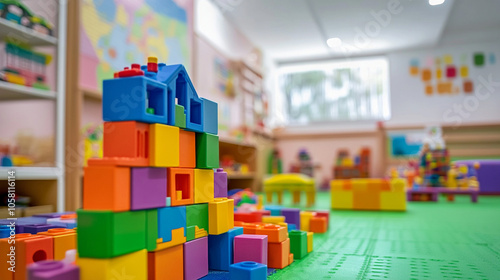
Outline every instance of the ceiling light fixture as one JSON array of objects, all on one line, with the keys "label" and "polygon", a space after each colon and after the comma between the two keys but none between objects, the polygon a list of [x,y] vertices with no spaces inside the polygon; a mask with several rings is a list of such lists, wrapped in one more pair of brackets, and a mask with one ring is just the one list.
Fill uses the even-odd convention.
[{"label": "ceiling light fixture", "polygon": [[429,0],[429,4],[432,6],[439,5],[443,4],[445,1],[446,0]]},{"label": "ceiling light fixture", "polygon": [[340,47],[342,44],[342,42],[340,38],[334,37],[335,38],[331,38],[326,41],[328,42],[326,42],[329,47],[332,48]]}]

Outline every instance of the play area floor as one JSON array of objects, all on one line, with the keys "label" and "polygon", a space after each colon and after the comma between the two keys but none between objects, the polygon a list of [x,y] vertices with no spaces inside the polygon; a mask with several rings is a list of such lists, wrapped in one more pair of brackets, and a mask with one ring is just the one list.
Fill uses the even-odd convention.
[{"label": "play area floor", "polygon": [[[455,202],[447,202],[444,198],[437,202],[409,202],[407,212],[331,211],[330,228],[328,234],[314,234],[314,251],[302,260],[295,261],[292,265],[271,275],[268,279],[448,279],[500,279],[500,197],[488,197],[480,196],[477,204],[471,203],[469,197],[457,197]],[[319,193],[315,209],[328,209],[330,204],[329,193]],[[285,197],[285,201],[291,201],[291,197]]]}]

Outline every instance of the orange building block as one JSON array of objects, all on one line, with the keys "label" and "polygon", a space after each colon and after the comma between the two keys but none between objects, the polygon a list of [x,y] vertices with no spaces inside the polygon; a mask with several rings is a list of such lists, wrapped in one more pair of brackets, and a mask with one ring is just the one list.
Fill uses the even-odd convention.
[{"label": "orange building block", "polygon": [[380,192],[364,191],[354,191],[353,194],[353,209],[362,210],[380,210]]},{"label": "orange building block", "polygon": [[256,229],[256,234],[259,235],[267,235],[268,237],[268,243],[280,243],[287,239],[288,237],[288,232],[286,228],[281,226],[272,224],[268,224]]},{"label": "orange building block", "polygon": [[103,132],[103,158],[127,158],[134,159],[136,164],[135,166],[149,166],[149,145],[148,140],[150,136],[149,133],[149,124],[132,121],[124,121],[122,122],[105,122]]},{"label": "orange building block", "polygon": [[268,243],[268,267],[270,268],[281,269],[285,267],[290,263],[289,259],[290,249],[290,239],[286,238],[285,240],[279,243]]},{"label": "orange building block", "polygon": [[186,131],[181,129],[179,132],[179,167],[190,168],[196,168],[196,136],[194,132]]},{"label": "orange building block", "polygon": [[[15,244],[9,244],[9,238],[0,239],[0,279],[5,280],[27,280],[26,269],[29,264],[40,261],[53,259],[53,238],[48,236],[38,235],[34,235],[27,233],[15,234]],[[7,254],[11,254],[11,246],[15,246],[15,274],[7,269],[11,266],[8,262],[11,257]]]},{"label": "orange building block", "polygon": [[168,182],[167,187],[167,196],[171,198],[171,206],[175,206],[193,204],[194,202],[194,169],[178,168],[168,168],[167,177]]},{"label": "orange building block", "polygon": [[41,235],[53,237],[53,244],[54,260],[63,260],[68,250],[76,249],[76,232],[74,229],[58,228],[53,228],[55,229],[50,229],[46,232],[41,232],[37,234]]},{"label": "orange building block", "polygon": [[325,233],[327,230],[327,219],[324,217],[312,217],[310,220],[309,230],[314,233]]},{"label": "orange building block", "polygon": [[294,259],[293,253],[290,253],[288,256],[288,263],[289,265],[293,263]]},{"label": "orange building block", "polygon": [[148,253],[148,280],[161,280],[166,279],[179,280],[183,280],[184,277],[183,272],[184,263],[183,265],[183,244],[168,248],[163,250],[151,252]]},{"label": "orange building block", "polygon": [[116,212],[130,210],[130,167],[106,166],[89,166],[84,169],[83,203],[83,209],[88,210],[110,210]]},{"label": "orange building block", "polygon": [[249,223],[238,221],[234,221],[234,226],[237,227],[243,227],[244,234],[257,234],[257,228],[258,230],[261,226],[261,225],[253,223]]}]

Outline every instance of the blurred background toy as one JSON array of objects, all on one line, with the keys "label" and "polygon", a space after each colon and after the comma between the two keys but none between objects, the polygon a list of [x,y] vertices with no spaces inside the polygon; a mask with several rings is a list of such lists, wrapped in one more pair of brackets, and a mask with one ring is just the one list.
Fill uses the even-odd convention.
[{"label": "blurred background toy", "polygon": [[363,178],[368,178],[369,176],[370,148],[362,148],[359,154],[353,160],[349,155],[349,151],[345,149],[339,150],[337,156],[336,164],[333,168],[333,175],[334,179],[340,179]]}]

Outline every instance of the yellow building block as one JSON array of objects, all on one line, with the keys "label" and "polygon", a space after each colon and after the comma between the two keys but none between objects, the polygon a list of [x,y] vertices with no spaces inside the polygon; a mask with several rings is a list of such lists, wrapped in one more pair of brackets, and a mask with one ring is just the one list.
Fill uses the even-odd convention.
[{"label": "yellow building block", "polygon": [[159,251],[168,248],[172,247],[185,243],[187,239],[186,238],[184,234],[184,228],[182,227],[183,228],[174,229],[170,232],[172,232],[172,238],[171,240],[167,242],[163,242],[163,238],[158,238],[156,244],[157,242],[157,248],[153,251]]},{"label": "yellow building block", "polygon": [[343,185],[344,187],[345,180],[332,180],[330,183],[331,191],[339,191],[343,190]]},{"label": "yellow building block", "polygon": [[214,200],[214,173],[212,169],[194,169],[194,203],[206,203],[210,202]]},{"label": "yellow building block", "polygon": [[60,228],[53,228],[55,229],[50,229],[46,232],[40,232],[37,234],[42,235],[49,236],[53,237],[54,251],[54,260],[63,260],[68,250],[76,249],[76,231],[72,229]]},{"label": "yellow building block", "polygon": [[313,232],[307,232],[307,252],[309,253],[313,251]]},{"label": "yellow building block", "polygon": [[306,212],[302,211],[300,214],[300,230],[305,231],[309,231],[309,229],[310,219],[316,214],[313,212]]},{"label": "yellow building block", "polygon": [[150,133],[149,140],[150,165],[154,167],[179,167],[179,127],[170,126],[156,123],[154,124],[150,124],[149,129]]},{"label": "yellow building block", "polygon": [[288,224],[285,222],[281,222],[276,224],[282,227],[286,227],[285,228],[287,231],[288,233]]},{"label": "yellow building block", "polygon": [[368,189],[368,184],[372,182],[368,181],[371,179],[352,179],[351,182],[352,186],[352,190],[355,191],[367,191]]},{"label": "yellow building block", "polygon": [[265,223],[275,224],[284,223],[285,221],[285,216],[262,216],[262,222]]},{"label": "yellow building block", "polygon": [[234,227],[234,200],[225,198],[215,198],[214,201],[208,203],[209,205],[209,235],[218,235],[226,232]]},{"label": "yellow building block", "polygon": [[80,268],[80,280],[102,280],[123,279],[146,280],[148,279],[147,250],[144,249],[139,251],[114,258],[105,259],[83,258],[77,258],[77,264]]},{"label": "yellow building block", "polygon": [[401,178],[397,178],[395,179],[391,179],[390,182],[392,192],[404,192],[405,190],[406,183],[405,179]]},{"label": "yellow building block", "polygon": [[331,207],[334,209],[353,209],[353,195],[352,191],[331,191]]},{"label": "yellow building block", "polygon": [[404,192],[381,192],[380,195],[380,209],[383,210],[402,211],[406,211],[406,193]]}]

